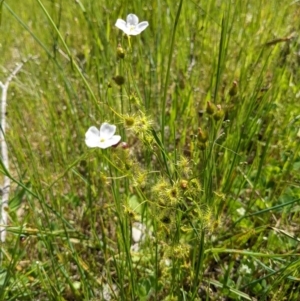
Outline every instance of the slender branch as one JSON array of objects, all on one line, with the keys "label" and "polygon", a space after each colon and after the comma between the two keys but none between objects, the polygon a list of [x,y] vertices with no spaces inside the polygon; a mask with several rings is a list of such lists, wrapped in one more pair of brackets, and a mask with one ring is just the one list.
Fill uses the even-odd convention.
[{"label": "slender branch", "polygon": [[[6,123],[6,117],[7,95],[8,89],[10,83],[20,70],[23,66],[30,58],[20,63],[19,63],[9,76],[3,84],[0,80],[0,86],[2,90],[1,99],[1,126],[0,135],[1,155],[2,163],[7,171],[9,171],[9,160],[8,155],[7,144],[5,139]],[[10,178],[6,175],[4,175],[3,184],[0,197],[2,198],[0,202],[0,242],[5,242],[6,238],[6,229],[8,218],[8,206],[10,187]]]}]

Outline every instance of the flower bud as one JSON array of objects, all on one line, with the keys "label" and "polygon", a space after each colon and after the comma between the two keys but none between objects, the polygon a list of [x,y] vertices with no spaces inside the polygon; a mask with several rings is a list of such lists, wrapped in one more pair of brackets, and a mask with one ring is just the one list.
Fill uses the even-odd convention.
[{"label": "flower bud", "polygon": [[117,57],[121,59],[124,59],[125,55],[125,51],[124,50],[121,46],[122,45],[118,44],[117,51]]},{"label": "flower bud", "polygon": [[188,185],[188,181],[186,180],[181,180],[180,183],[180,187],[185,190],[186,188],[187,190]]},{"label": "flower bud", "polygon": [[112,78],[115,82],[116,84],[120,86],[124,84],[125,82],[125,78],[122,76],[118,75]]},{"label": "flower bud", "polygon": [[200,127],[198,130],[198,135],[197,137],[199,142],[205,143],[208,139],[208,136],[207,132],[203,131]]},{"label": "flower bud", "polygon": [[216,111],[216,106],[212,103],[209,101],[207,103],[206,111],[209,115],[213,115]]},{"label": "flower bud", "polygon": [[120,144],[123,149],[128,149],[129,147],[129,145],[125,142],[121,142]]},{"label": "flower bud", "polygon": [[217,105],[216,108],[217,106],[217,111],[213,116],[214,120],[217,121],[218,121],[224,118],[225,113],[221,106],[222,105]]},{"label": "flower bud", "polygon": [[232,85],[229,91],[229,95],[232,97],[236,95],[237,93],[237,81],[233,81]]}]

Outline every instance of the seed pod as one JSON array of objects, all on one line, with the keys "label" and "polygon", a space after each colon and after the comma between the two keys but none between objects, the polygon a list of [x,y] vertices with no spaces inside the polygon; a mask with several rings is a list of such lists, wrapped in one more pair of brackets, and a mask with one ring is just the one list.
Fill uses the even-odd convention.
[{"label": "seed pod", "polygon": [[125,78],[122,76],[118,75],[114,77],[113,78],[113,79],[117,85],[121,86],[122,85],[125,83]]},{"label": "seed pod", "polygon": [[209,115],[213,115],[216,111],[216,106],[212,103],[209,101],[207,103],[206,111]]},{"label": "seed pod", "polygon": [[117,57],[121,59],[124,59],[125,57],[125,52],[123,48],[122,48],[120,44],[118,44],[117,51]]},{"label": "seed pod", "polygon": [[238,91],[237,90],[237,81],[233,81],[232,85],[229,91],[229,95],[232,97],[236,95]]},{"label": "seed pod", "polygon": [[225,113],[221,106],[222,105],[217,105],[217,111],[213,116],[214,120],[217,121],[218,121],[224,118]]},{"label": "seed pod", "polygon": [[200,127],[198,130],[198,135],[197,137],[199,142],[205,143],[208,139],[208,136],[207,132],[203,131]]}]

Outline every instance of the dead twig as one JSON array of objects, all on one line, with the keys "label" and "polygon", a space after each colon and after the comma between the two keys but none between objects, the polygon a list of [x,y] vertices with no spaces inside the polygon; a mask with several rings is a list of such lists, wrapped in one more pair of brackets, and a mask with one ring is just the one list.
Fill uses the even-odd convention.
[{"label": "dead twig", "polygon": [[7,96],[8,89],[10,83],[17,74],[28,60],[32,58],[31,57],[26,60],[18,64],[14,70],[11,73],[4,83],[0,82],[0,87],[2,91],[1,98],[1,121],[0,138],[2,167],[3,167],[5,173],[3,181],[3,185],[0,191],[1,193],[0,198],[1,196],[0,207],[0,242],[5,242],[6,238],[6,229],[8,218],[8,206],[10,187],[10,178],[7,174],[9,171],[9,160],[6,139],[5,140],[6,126],[6,118]]}]

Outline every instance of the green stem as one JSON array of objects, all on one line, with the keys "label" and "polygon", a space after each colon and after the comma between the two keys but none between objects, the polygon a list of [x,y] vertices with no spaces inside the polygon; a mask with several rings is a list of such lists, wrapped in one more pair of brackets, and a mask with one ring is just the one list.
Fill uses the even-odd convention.
[{"label": "green stem", "polygon": [[47,18],[53,27],[56,32],[66,51],[71,63],[75,68],[78,73],[83,81],[86,87],[91,95],[94,102],[97,108],[100,109],[99,106],[97,99],[95,95],[79,67],[77,63],[74,61],[71,53],[65,41],[55,23],[49,14],[47,10],[40,0],[38,0],[38,2]]},{"label": "green stem", "polygon": [[167,94],[168,86],[170,74],[170,68],[174,49],[174,45],[176,30],[181,11],[183,0],[181,0],[178,8],[175,20],[172,34],[171,45],[169,53],[168,64],[165,82],[164,89],[164,94],[162,102],[161,117],[161,133],[162,143],[164,146],[164,140],[165,134],[164,136],[165,118],[165,113]]}]

